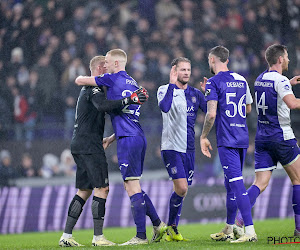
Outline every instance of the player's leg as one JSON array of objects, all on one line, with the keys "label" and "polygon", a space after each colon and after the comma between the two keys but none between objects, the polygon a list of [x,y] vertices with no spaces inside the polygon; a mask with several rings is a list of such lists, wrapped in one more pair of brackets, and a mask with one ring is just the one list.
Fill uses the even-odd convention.
[{"label": "player's leg", "polygon": [[146,235],[146,212],[145,199],[143,194],[141,188],[139,180],[141,178],[143,167],[142,163],[144,159],[146,144],[145,139],[141,136],[136,136],[134,137],[123,137],[118,139],[117,144],[117,150],[118,158],[120,169],[124,182],[124,186],[127,193],[130,199],[131,203],[131,209],[135,224],[136,224],[137,233],[135,237],[121,245],[147,244],[148,242]]},{"label": "player's leg", "polygon": [[[296,236],[300,236],[300,160],[299,153],[291,162],[285,165],[283,165],[286,172],[291,180],[293,187],[292,204],[295,216],[295,228],[294,235]],[[295,156],[298,152],[299,148],[295,145],[293,149],[294,154]]]},{"label": "player's leg", "polygon": [[76,242],[72,236],[72,232],[79,218],[82,211],[84,205],[86,201],[92,193],[92,189],[90,184],[82,155],[73,155],[75,161],[77,165],[76,178],[76,186],[78,190],[76,194],[73,198],[69,206],[67,220],[65,226],[64,232],[60,239],[59,244],[61,246],[82,246],[77,242]]},{"label": "player's leg", "polygon": [[252,218],[251,211],[251,207],[250,200],[243,182],[242,170],[245,157],[246,153],[246,149],[237,149],[233,148],[219,147],[218,149],[221,163],[224,171],[225,176],[228,180],[228,182],[230,189],[234,193],[238,209],[240,210],[245,224],[245,233],[242,237],[235,241],[230,241],[233,243],[238,243],[248,241],[256,241],[257,239],[254,228]]},{"label": "player's leg", "polygon": [[[260,142],[255,142],[255,179],[253,184],[247,190],[251,205],[253,207],[255,203],[258,196],[265,190],[269,183],[270,177],[271,179],[272,171],[277,168],[278,154],[273,150],[279,147],[275,142],[262,142],[258,141]],[[240,227],[244,226],[244,222],[240,211],[238,211],[236,219],[236,224]]]},{"label": "player's leg", "polygon": [[91,184],[94,189],[94,194],[91,207],[92,217],[93,215],[94,233],[92,243],[93,246],[110,246],[116,244],[106,239],[103,234],[103,227],[105,215],[105,205],[109,190],[108,171],[108,167],[104,151],[102,151],[97,154],[92,154],[85,157],[85,162],[89,179]]},{"label": "player's leg", "polygon": [[228,179],[225,176],[224,184],[227,192],[226,199],[226,204],[227,218],[225,227],[219,232],[214,234],[210,234],[211,239],[218,241],[229,241],[234,239],[233,227],[235,219],[237,208],[237,206],[235,196],[229,185]]},{"label": "player's leg", "polygon": [[[248,188],[247,192],[250,200],[251,206],[252,207],[253,207],[255,203],[258,196],[265,190],[269,183],[272,173],[272,171],[268,170],[264,171],[259,171],[255,173],[255,179],[252,185]],[[244,223],[240,210],[239,210],[236,217],[236,224],[240,227],[244,226]]]}]

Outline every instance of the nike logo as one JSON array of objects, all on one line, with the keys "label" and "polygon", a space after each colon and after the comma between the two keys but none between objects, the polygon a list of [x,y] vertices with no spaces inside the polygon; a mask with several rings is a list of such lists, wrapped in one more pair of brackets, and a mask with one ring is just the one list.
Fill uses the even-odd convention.
[{"label": "nike logo", "polygon": [[178,207],[182,204],[180,203],[178,204],[174,204],[174,207]]},{"label": "nike logo", "polygon": [[180,96],[178,95],[174,95],[174,97]]},{"label": "nike logo", "polygon": [[245,196],[248,195],[247,191],[246,193],[241,194]]},{"label": "nike logo", "polygon": [[142,204],[141,202],[141,205],[145,205],[145,200]]},{"label": "nike logo", "polygon": [[228,169],[228,166],[223,166],[224,169]]},{"label": "nike logo", "polygon": [[235,198],[230,198],[230,200],[235,201]]}]

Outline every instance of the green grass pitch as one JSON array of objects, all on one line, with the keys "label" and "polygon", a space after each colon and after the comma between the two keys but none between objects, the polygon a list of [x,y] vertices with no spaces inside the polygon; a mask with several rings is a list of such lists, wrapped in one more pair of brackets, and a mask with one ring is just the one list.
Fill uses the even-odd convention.
[{"label": "green grass pitch", "polygon": [[[300,249],[300,244],[286,244],[274,245],[274,242],[268,242],[268,237],[274,237],[283,239],[283,243],[287,241],[281,237],[290,237],[293,235],[294,227],[294,219],[270,219],[272,220],[259,221],[255,221],[255,227],[258,237],[258,242],[253,243],[233,244],[226,242],[216,242],[211,240],[209,234],[220,231],[224,224],[194,224],[180,225],[179,229],[183,236],[191,240],[187,242],[165,242],[163,239],[160,243],[138,246],[126,246],[107,247],[110,249],[223,249],[232,249],[236,248],[243,249],[268,249],[272,248],[281,249]],[[0,249],[59,249],[58,242],[62,232],[46,232],[42,233],[28,233],[8,235],[0,235]],[[132,238],[135,234],[135,228],[105,228],[104,231],[106,238],[117,243],[122,243]],[[79,249],[94,249],[96,248],[91,246],[91,243],[93,232],[92,230],[74,230],[73,235],[77,241],[85,246]],[[149,240],[151,237],[152,228],[148,227],[146,232]],[[296,238],[296,242],[300,242],[300,238]]]}]

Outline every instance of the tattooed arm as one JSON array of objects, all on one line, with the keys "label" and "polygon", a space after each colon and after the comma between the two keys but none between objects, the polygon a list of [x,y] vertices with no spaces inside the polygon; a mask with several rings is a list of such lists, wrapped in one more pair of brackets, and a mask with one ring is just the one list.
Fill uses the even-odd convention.
[{"label": "tattooed arm", "polygon": [[211,100],[207,102],[207,111],[203,127],[202,133],[200,139],[200,145],[202,153],[206,156],[210,158],[211,158],[211,155],[209,149],[212,150],[212,147],[209,140],[208,141],[207,137],[210,131],[213,126],[216,116],[217,106],[218,102],[214,100]]}]

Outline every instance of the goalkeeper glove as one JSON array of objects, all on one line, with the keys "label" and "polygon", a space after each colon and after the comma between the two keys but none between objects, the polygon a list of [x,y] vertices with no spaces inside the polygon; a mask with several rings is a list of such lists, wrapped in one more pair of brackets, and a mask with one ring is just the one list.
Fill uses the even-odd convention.
[{"label": "goalkeeper glove", "polygon": [[123,99],[122,104],[125,105],[136,104],[141,105],[148,100],[149,96],[148,91],[143,87],[141,87],[135,91],[131,94],[132,95]]}]

